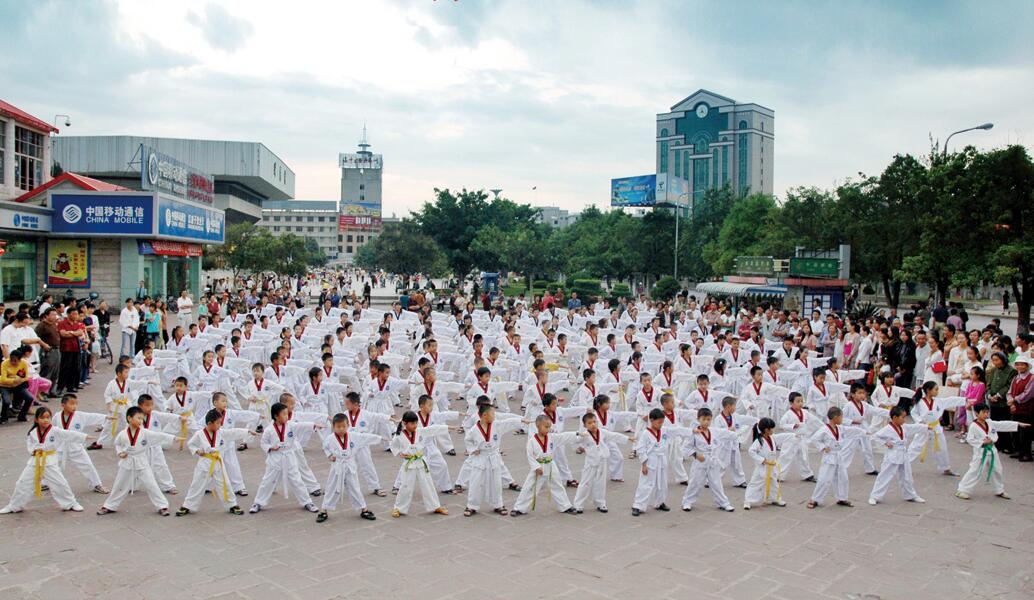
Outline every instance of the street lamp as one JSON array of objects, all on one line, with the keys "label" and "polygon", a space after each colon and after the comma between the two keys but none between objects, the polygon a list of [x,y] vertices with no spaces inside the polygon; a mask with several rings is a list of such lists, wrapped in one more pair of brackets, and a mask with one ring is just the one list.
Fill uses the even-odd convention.
[{"label": "street lamp", "polygon": [[993,123],[985,123],[980,125],[964,129],[954,132],[948,136],[945,142],[944,149],[942,153],[942,157],[946,155],[948,150],[948,143],[952,137],[957,134],[975,130],[989,130],[993,128]]},{"label": "street lamp", "polygon": [[56,129],[57,127],[58,121],[60,117],[64,117],[64,126],[69,128],[72,124],[69,115],[62,114],[58,114],[54,116],[54,125]]},{"label": "street lamp", "polygon": [[674,278],[678,283],[678,258],[679,224],[681,210],[681,206],[680,202],[683,197],[689,198],[689,193],[688,192],[679,195],[676,199],[675,207],[676,213],[675,228],[674,251]]}]

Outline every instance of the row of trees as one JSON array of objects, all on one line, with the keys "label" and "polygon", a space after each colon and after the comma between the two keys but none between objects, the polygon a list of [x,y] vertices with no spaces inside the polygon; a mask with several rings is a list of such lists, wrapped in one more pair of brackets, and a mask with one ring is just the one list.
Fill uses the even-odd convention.
[{"label": "row of trees", "polygon": [[[1020,324],[1028,322],[1034,293],[1034,242],[1028,229],[1034,222],[1034,164],[1022,145],[986,152],[969,148],[946,156],[934,150],[926,158],[898,154],[879,176],[861,174],[833,189],[799,188],[790,190],[782,202],[761,193],[737,198],[729,188],[708,190],[682,224],[678,242],[680,276],[694,282],[730,273],[737,255],[793,256],[795,246],[829,250],[844,242],[852,247],[852,280],[856,283],[881,283],[889,306],[898,307],[904,281],[928,283],[941,300],[952,287],[971,287],[987,282],[1008,287],[1018,304]],[[360,249],[360,264],[402,273],[455,274],[462,276],[474,270],[517,272],[529,283],[536,277],[593,277],[611,282],[639,275],[655,279],[673,273],[674,214],[655,210],[638,219],[618,210],[605,213],[590,206],[572,226],[556,230],[536,222],[536,209],[504,199],[489,201],[484,191],[435,190],[435,198],[397,226],[386,228],[386,235]]]},{"label": "row of trees", "polygon": [[329,261],[315,239],[302,237],[292,234],[274,236],[268,230],[249,223],[239,223],[226,227],[224,245],[208,247],[204,257],[204,269],[229,269],[235,278],[239,275],[271,271],[279,274],[300,276],[305,274],[309,268],[324,266]]}]

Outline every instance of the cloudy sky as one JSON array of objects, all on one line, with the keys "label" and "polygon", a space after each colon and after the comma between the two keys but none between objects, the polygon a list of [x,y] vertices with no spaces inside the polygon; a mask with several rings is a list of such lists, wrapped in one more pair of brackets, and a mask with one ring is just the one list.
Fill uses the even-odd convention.
[{"label": "cloudy sky", "polygon": [[773,2],[461,0],[282,1],[0,0],[0,97],[44,119],[61,112],[73,116],[68,134],[126,134],[262,141],[296,171],[298,199],[337,199],[339,192],[338,152],[353,152],[365,121],[374,151],[385,154],[385,214],[404,214],[431,197],[433,187],[502,188],[514,200],[575,210],[608,202],[610,178],[654,172],[654,116],[699,88],[772,108],[776,115],[775,183],[777,195],[796,185],[830,186],[860,172],[878,173],[896,152],[925,153],[930,140],[967,126],[993,120],[995,129],[954,138],[985,149],[1010,143],[1034,144],[1034,44],[1028,27],[1034,22],[1034,2]]}]

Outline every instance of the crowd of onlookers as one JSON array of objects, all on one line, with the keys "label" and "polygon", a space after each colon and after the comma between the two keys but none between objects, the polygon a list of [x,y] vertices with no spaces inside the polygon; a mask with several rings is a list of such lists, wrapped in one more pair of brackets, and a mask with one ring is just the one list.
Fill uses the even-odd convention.
[{"label": "crowd of onlookers", "polygon": [[2,354],[0,365],[0,397],[2,404],[0,411],[0,424],[13,417],[24,422],[33,403],[59,397],[65,392],[75,392],[89,383],[104,341],[110,328],[110,315],[106,303],[71,299],[55,300],[51,294],[45,294],[36,310],[37,320],[30,316],[31,305],[24,303],[12,308],[0,303],[4,319],[0,327],[0,347]]}]

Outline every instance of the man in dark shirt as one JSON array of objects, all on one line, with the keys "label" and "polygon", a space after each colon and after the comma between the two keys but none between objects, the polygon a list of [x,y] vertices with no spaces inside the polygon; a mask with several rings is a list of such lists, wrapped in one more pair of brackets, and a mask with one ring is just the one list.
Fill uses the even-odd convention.
[{"label": "man in dark shirt", "polygon": [[61,339],[57,325],[58,321],[58,312],[53,308],[47,308],[41,316],[40,322],[35,329],[37,337],[45,343],[50,349],[41,351],[40,364],[40,376],[54,383],[47,395],[53,398],[60,396],[57,384],[60,361],[60,347]]}]

